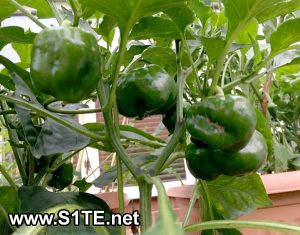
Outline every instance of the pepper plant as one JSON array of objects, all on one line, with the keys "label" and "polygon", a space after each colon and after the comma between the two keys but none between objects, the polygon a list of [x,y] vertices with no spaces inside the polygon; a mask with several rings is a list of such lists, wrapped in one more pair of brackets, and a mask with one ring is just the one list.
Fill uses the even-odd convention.
[{"label": "pepper plant", "polygon": [[[2,124],[7,129],[18,172],[12,175],[1,162],[0,171],[7,183],[0,187],[0,234],[69,234],[75,229],[74,225],[62,226],[14,226],[9,223],[8,213],[56,213],[63,208],[72,211],[76,209],[105,210],[105,219],[109,220],[112,212],[104,201],[86,192],[90,186],[103,187],[117,179],[120,213],[124,213],[123,186],[123,174],[129,171],[140,189],[140,234],[183,234],[194,231],[200,231],[204,234],[242,234],[236,229],[246,227],[259,228],[290,232],[300,232],[300,227],[269,222],[232,220],[270,203],[257,171],[266,172],[285,170],[291,165],[296,169],[299,164],[299,112],[290,112],[295,109],[299,111],[299,91],[290,87],[299,85],[299,47],[300,36],[296,33],[300,26],[299,12],[300,0],[224,0],[220,1],[206,0],[68,0],[68,8],[50,0],[0,0],[0,21],[7,19],[18,10],[41,29],[36,33],[18,26],[0,27],[0,50],[10,44],[19,56],[21,62],[13,63],[6,54],[0,56],[0,63],[3,67],[0,74],[1,91],[0,98]],[[186,158],[190,171],[198,179],[185,220],[179,223],[167,197],[165,190],[158,176],[178,158]],[[116,167],[104,172],[91,183],[82,178],[73,182],[73,170],[70,160],[87,147],[92,147],[102,151],[116,153],[117,159]],[[161,115],[164,124],[171,134],[166,141],[132,126],[120,125],[119,114],[139,120],[151,115]],[[125,227],[103,226],[86,226],[82,224],[76,228],[77,234],[125,234]],[[80,125],[74,118],[76,114],[102,113],[105,121]],[[136,143],[150,147],[154,151],[146,156],[130,157],[126,149]],[[153,184],[158,192],[159,216],[157,221],[151,221],[151,199]],[[201,222],[188,226],[189,215],[198,197],[201,207]],[[45,18],[56,18],[57,26],[47,26],[43,23]],[[85,103],[90,100],[99,101],[100,108],[91,109]],[[26,7],[35,8],[35,16]],[[281,153],[287,153],[287,157],[281,157]]]}]

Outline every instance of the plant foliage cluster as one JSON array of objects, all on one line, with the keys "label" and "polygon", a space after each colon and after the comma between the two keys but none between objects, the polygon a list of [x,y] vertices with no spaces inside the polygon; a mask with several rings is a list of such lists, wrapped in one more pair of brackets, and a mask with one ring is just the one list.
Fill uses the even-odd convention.
[{"label": "plant foliage cluster", "polygon": [[[49,234],[68,234],[75,230],[80,234],[125,234],[125,228],[81,226],[54,227],[14,227],[9,224],[7,213],[36,213],[50,211],[55,213],[62,208],[73,209],[78,208],[103,209],[107,219],[112,213],[105,202],[86,192],[92,185],[101,188],[117,180],[119,196],[122,200],[123,176],[129,172],[139,187],[140,193],[141,233],[146,235],[163,234],[177,235],[196,230],[204,230],[201,234],[242,234],[235,228],[251,226],[286,231],[300,231],[297,227],[267,223],[239,223],[231,220],[271,203],[267,196],[259,175],[255,172],[244,176],[229,176],[221,175],[213,181],[197,180],[191,204],[200,198],[202,223],[187,227],[189,212],[182,225],[178,223],[163,186],[157,176],[179,158],[184,158],[184,153],[190,141],[190,135],[185,128],[185,116],[188,108],[210,96],[236,95],[246,97],[257,116],[256,130],[262,134],[268,148],[267,160],[258,171],[262,173],[281,172],[300,168],[300,128],[299,121],[300,103],[300,33],[300,0],[106,0],[69,0],[64,6],[51,0],[0,0],[0,25],[18,10],[45,31],[44,19],[54,18],[65,30],[51,39],[29,29],[11,25],[0,27],[0,50],[9,45],[18,54],[20,61],[14,64],[5,53],[0,55],[1,70],[0,75],[0,118],[2,130],[7,133],[5,139],[11,146],[2,148],[0,162],[0,234],[38,234],[43,231]],[[69,162],[87,146],[117,155],[117,164],[92,182],[88,182],[73,169]],[[161,114],[171,137],[166,141],[132,126],[119,124],[119,113],[141,119],[148,115]],[[97,40],[99,53],[93,57],[86,57],[82,49],[72,48],[75,39],[58,44],[59,38],[66,34],[75,36],[77,27]],[[80,125],[74,118],[77,114],[94,113],[102,112],[105,122]],[[137,143],[152,149],[152,154],[130,158],[125,149]],[[155,223],[151,223],[151,191],[154,184],[158,191],[159,218]],[[55,45],[68,58],[63,62],[58,53],[51,57],[41,57],[43,63],[37,63],[36,52],[41,53]],[[64,72],[61,82],[42,80],[51,78],[53,71]],[[93,82],[85,80],[91,58],[94,64],[92,70]],[[102,108],[90,109],[86,102],[98,100]],[[76,83],[75,89],[87,89],[67,92]],[[13,153],[13,160],[7,157],[9,152]],[[120,199],[120,211],[125,212]],[[31,14],[28,9],[34,9],[36,14]],[[39,40],[45,40],[41,45],[37,46]],[[42,84],[37,86],[40,79]]]}]

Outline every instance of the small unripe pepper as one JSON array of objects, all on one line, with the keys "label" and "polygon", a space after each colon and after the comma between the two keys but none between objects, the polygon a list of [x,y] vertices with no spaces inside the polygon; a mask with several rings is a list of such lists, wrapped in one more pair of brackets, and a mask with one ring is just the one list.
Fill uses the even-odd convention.
[{"label": "small unripe pepper", "polygon": [[135,69],[123,75],[119,78],[116,92],[118,109],[121,114],[127,117],[135,117],[133,118],[141,119],[147,116],[155,114],[161,114],[166,112],[175,104],[177,92],[176,82],[165,70],[157,65],[150,65],[146,67]]}]

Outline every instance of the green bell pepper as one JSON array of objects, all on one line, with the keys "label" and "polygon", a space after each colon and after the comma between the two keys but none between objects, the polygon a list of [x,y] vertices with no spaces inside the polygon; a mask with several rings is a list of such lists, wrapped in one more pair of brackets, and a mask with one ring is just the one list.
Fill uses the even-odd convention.
[{"label": "green bell pepper", "polygon": [[139,119],[141,119],[149,115],[165,113],[172,107],[176,100],[177,89],[175,80],[163,69],[157,65],[150,65],[147,67],[135,69],[123,75],[119,78],[116,92],[118,109],[121,114],[127,117],[133,117]]},{"label": "green bell pepper", "polygon": [[98,45],[95,37],[91,34],[79,28],[73,27],[62,26],[58,27],[52,27],[42,30],[36,37],[33,44],[31,54],[31,64],[30,69],[31,79],[33,84],[37,90],[45,94],[51,95],[56,98],[65,102],[74,103],[79,101],[96,89],[97,83],[100,77],[99,75],[100,67],[100,55]]},{"label": "green bell pepper", "polygon": [[190,133],[194,140],[200,140],[212,148],[224,149],[234,151],[236,151],[242,148],[247,144],[255,129],[257,120],[256,113],[249,101],[245,97],[239,96],[227,95],[223,97],[217,96],[206,97],[202,102],[196,103],[189,107],[185,118],[187,131]]},{"label": "green bell pepper", "polygon": [[266,160],[268,151],[267,145],[265,139],[261,133],[257,131],[255,131],[247,145],[242,149],[236,152],[228,151],[206,147],[201,147],[193,143],[189,144],[186,150],[186,159],[188,167],[190,171],[196,178],[206,180],[212,180],[222,174],[232,176],[238,176],[247,174],[258,170]]},{"label": "green bell pepper", "polygon": [[59,190],[61,190],[68,186],[72,183],[73,179],[73,167],[72,163],[64,163],[55,170],[52,174],[47,183],[48,186],[53,187]]}]

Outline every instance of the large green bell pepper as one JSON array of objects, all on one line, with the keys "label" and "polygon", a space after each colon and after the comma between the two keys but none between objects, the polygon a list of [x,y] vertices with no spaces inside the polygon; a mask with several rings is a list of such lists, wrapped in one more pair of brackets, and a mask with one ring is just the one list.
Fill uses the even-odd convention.
[{"label": "large green bell pepper", "polygon": [[205,180],[212,180],[222,174],[227,175],[233,176],[237,176],[247,174],[255,171],[259,169],[266,159],[267,155],[267,145],[265,140],[263,136],[259,131],[255,131],[247,145],[242,149],[236,152],[228,151],[206,147],[202,147],[198,146],[194,143],[189,144],[186,150],[186,159],[188,167],[191,173],[197,178]]},{"label": "large green bell pepper", "polygon": [[53,96],[58,99],[67,102],[77,102],[95,90],[99,79],[100,61],[100,55],[98,45],[95,37],[91,34],[79,28],[73,27],[59,26],[61,27],[52,27],[42,30],[35,38],[32,48],[30,72],[33,85],[41,92]]},{"label": "large green bell pepper", "polygon": [[187,131],[189,132],[195,141],[200,140],[212,148],[224,149],[234,151],[236,151],[242,148],[247,144],[255,129],[257,120],[256,113],[249,101],[245,97],[239,96],[227,95],[223,97],[217,96],[206,97],[202,102],[196,103],[189,107],[185,118]]}]

